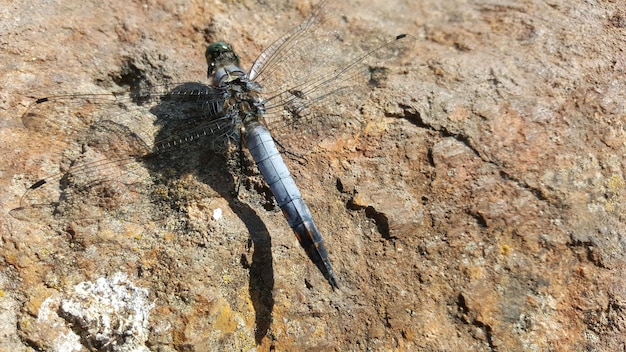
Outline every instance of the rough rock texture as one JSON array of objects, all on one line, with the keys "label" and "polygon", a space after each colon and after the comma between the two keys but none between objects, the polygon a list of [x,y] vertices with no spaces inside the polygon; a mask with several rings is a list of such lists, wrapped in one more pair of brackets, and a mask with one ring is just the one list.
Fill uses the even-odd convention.
[{"label": "rough rock texture", "polygon": [[[129,276],[127,286],[147,289],[147,304],[153,304],[142,345],[153,351],[295,350],[530,351],[620,351],[626,349],[626,52],[626,4],[622,1],[407,1],[340,1],[334,13],[342,18],[341,45],[372,44],[374,33],[388,37],[405,31],[414,35],[414,45],[398,59],[372,69],[382,74],[378,85],[363,96],[351,96],[325,107],[347,121],[323,130],[321,139],[304,131],[284,144],[296,153],[306,153],[306,163],[288,162],[325,238],[341,287],[333,292],[303,251],[256,175],[246,175],[238,198],[230,194],[236,182],[221,157],[195,150],[185,153],[188,171],[166,166],[156,172],[148,166],[117,169],[119,187],[94,185],[94,180],[52,180],[72,187],[54,214],[41,209],[12,214],[29,184],[77,159],[64,148],[63,135],[56,140],[32,134],[20,117],[35,98],[56,94],[112,92],[129,85],[163,81],[202,81],[206,75],[203,52],[208,42],[225,39],[237,48],[247,68],[262,49],[305,18],[311,7],[310,1],[110,1],[5,2],[0,11],[0,206],[0,332],[0,351],[52,350],[93,349],[90,329],[81,328],[77,316],[63,313],[61,297],[71,297],[80,282],[98,282],[122,272]],[[104,111],[145,136],[157,134],[146,113],[131,117],[118,109]],[[56,303],[54,322],[38,324]],[[96,347],[122,350],[117,344]]]}]

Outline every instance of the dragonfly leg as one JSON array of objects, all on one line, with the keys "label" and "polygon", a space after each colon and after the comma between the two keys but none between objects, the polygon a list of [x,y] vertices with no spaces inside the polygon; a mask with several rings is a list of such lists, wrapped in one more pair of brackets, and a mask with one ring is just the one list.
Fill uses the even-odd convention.
[{"label": "dragonfly leg", "polygon": [[287,155],[291,160],[295,160],[296,161],[300,164],[304,166],[308,161],[304,155],[298,154],[293,152],[289,150],[281,144],[278,140],[273,137],[272,138],[274,142],[279,148],[281,153]]},{"label": "dragonfly leg", "polygon": [[237,179],[235,192],[236,196],[238,196],[242,183],[244,172],[244,154],[243,147],[244,149],[243,139],[239,138],[238,146],[237,151],[238,156],[239,172]]}]

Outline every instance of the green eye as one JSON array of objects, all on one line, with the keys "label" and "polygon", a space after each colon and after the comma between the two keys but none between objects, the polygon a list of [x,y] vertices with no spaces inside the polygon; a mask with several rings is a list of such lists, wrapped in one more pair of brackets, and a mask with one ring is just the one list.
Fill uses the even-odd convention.
[{"label": "green eye", "polygon": [[206,51],[205,56],[207,59],[212,59],[216,57],[221,53],[227,52],[231,52],[233,51],[232,46],[224,42],[218,41],[220,42],[215,42],[210,44],[207,48]]},{"label": "green eye", "polygon": [[229,65],[239,66],[239,57],[234,51],[231,45],[222,41],[218,41],[210,44],[206,50],[205,57],[208,65],[207,76],[211,76],[215,72],[221,68],[225,67]]}]

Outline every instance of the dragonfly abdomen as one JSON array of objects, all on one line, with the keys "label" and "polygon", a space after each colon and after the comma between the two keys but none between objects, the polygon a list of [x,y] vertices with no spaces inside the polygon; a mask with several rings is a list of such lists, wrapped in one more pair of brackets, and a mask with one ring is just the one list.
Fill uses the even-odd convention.
[{"label": "dragonfly abdomen", "polygon": [[269,132],[261,123],[250,123],[247,129],[246,138],[248,148],[259,170],[268,184],[278,204],[301,245],[309,257],[323,274],[333,288],[339,288],[320,232],[316,225],[308,208],[302,198],[301,194],[275,145],[274,141]]}]

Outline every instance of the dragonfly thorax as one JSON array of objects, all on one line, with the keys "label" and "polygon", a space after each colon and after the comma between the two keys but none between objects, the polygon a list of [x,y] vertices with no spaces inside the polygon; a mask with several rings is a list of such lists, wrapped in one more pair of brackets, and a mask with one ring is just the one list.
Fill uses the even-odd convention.
[{"label": "dragonfly thorax", "polygon": [[242,77],[246,75],[242,69],[235,65],[226,65],[228,66],[223,66],[216,69],[211,83],[215,86],[223,86],[224,84],[228,84],[238,78]]},{"label": "dragonfly thorax", "polygon": [[228,97],[225,101],[225,111],[228,111],[235,119],[241,123],[244,127],[252,122],[260,121],[265,111],[263,101],[260,99],[261,87],[258,83],[252,82],[248,79],[246,73],[241,76],[237,77],[232,80],[223,82],[221,87],[225,89]]}]

